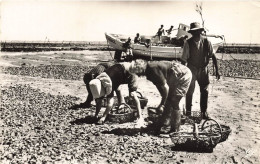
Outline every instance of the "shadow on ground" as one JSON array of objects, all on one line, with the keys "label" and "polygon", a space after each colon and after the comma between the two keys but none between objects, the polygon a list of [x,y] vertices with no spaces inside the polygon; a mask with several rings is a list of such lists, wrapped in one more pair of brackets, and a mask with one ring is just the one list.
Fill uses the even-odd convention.
[{"label": "shadow on ground", "polygon": [[93,116],[87,116],[84,118],[76,119],[76,120],[69,122],[73,125],[77,125],[88,124],[93,124],[97,122],[98,120],[99,119]]},{"label": "shadow on ground", "polygon": [[158,127],[154,125],[148,125],[147,127],[143,128],[117,128],[110,130],[103,131],[100,133],[107,134],[112,134],[121,136],[126,135],[131,136],[135,136],[144,134],[155,135],[159,135],[158,131]]}]

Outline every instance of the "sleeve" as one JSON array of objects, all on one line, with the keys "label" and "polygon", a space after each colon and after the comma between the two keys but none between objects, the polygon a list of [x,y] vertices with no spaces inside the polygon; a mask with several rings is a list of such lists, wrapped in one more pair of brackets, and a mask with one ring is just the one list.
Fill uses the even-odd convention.
[{"label": "sleeve", "polygon": [[189,46],[188,41],[185,41],[184,43],[182,57],[181,55],[181,60],[187,63],[187,59],[188,60],[190,56],[189,51]]},{"label": "sleeve", "polygon": [[214,55],[213,47],[210,41],[208,40],[207,39],[208,43],[209,57],[210,58],[212,58]]},{"label": "sleeve", "polygon": [[136,91],[138,86],[137,83],[137,75],[133,74],[129,74],[128,80],[128,84],[129,92],[131,92]]}]

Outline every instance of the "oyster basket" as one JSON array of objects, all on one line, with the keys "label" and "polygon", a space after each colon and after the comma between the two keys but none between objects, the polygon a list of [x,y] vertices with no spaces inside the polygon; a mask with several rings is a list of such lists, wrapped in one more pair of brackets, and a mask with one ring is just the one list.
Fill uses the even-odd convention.
[{"label": "oyster basket", "polygon": [[198,136],[195,136],[194,133],[180,132],[173,132],[175,133],[171,133],[170,136],[171,139],[174,144],[174,149],[180,149],[188,151],[208,152],[212,152],[216,145],[220,142],[221,138],[221,134],[219,133],[198,133]]},{"label": "oyster basket", "polygon": [[159,117],[162,116],[157,113],[156,112],[156,108],[154,107],[148,107],[147,111],[148,115],[148,120],[152,121],[152,122],[156,123],[159,121]]},{"label": "oyster basket", "polygon": [[[192,111],[191,114],[192,115],[188,117],[183,115],[182,114],[181,120],[181,124],[189,123],[188,124],[200,123],[202,119],[201,112],[197,111]],[[148,107],[148,118],[149,120],[154,122],[158,122],[159,120],[160,115],[157,113],[153,111],[156,111],[156,108],[152,107]]]},{"label": "oyster basket", "polygon": [[222,133],[221,138],[219,142],[223,142],[226,141],[231,132],[232,131],[230,127],[225,125],[220,125],[222,130]]},{"label": "oyster basket", "polygon": [[[138,96],[140,103],[142,109],[144,109],[148,102],[148,99],[144,97],[143,96],[141,93],[142,92],[136,91],[139,95]],[[134,108],[136,107],[134,99],[129,97],[128,95],[126,98],[125,96],[125,100],[127,104]]]},{"label": "oyster basket", "polygon": [[[228,137],[232,131],[230,127],[222,124],[218,124],[214,119],[207,119],[209,120],[205,120],[202,124],[201,128],[202,132],[211,133],[217,133],[221,134],[221,137],[219,142],[223,142],[227,140],[228,138]],[[208,123],[211,122],[211,125],[206,125],[206,123]]]},{"label": "oyster basket", "polygon": [[[124,103],[122,104],[121,104],[112,109],[112,110],[108,116],[108,121],[110,122],[117,123],[121,123],[119,124],[123,123],[130,122],[136,119],[136,113],[133,109],[132,110],[130,106]],[[123,106],[123,107],[120,106],[124,105]]]}]

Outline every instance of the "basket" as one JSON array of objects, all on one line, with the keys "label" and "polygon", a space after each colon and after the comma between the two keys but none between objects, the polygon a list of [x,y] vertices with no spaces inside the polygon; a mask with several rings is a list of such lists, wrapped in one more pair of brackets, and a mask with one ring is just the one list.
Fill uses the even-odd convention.
[{"label": "basket", "polygon": [[158,123],[161,116],[160,114],[156,113],[156,109],[158,109],[153,107],[148,107],[147,110],[148,116],[148,120],[154,122],[154,123]]},{"label": "basket", "polygon": [[108,114],[108,118],[107,118],[109,122],[116,123],[121,123],[119,124],[123,123],[130,122],[136,119],[136,115],[134,110],[132,110],[130,106],[124,103],[117,106],[113,109],[112,110],[110,114]]},{"label": "basket", "polygon": [[179,149],[187,151],[206,152],[213,152],[213,150],[218,143],[220,142],[221,138],[221,134],[217,133],[198,133],[198,137],[195,136],[194,133],[180,132],[175,132],[170,134],[170,137],[174,145],[173,149],[177,150]]},{"label": "basket", "polygon": [[[148,99],[144,97],[143,96],[139,91],[135,91],[139,94],[138,96],[140,103],[142,109],[144,109],[148,102]],[[134,108],[136,108],[135,102],[134,99],[128,96],[124,98],[126,99],[125,100],[127,104]]]},{"label": "basket", "polygon": [[[155,123],[159,123],[159,120],[161,116],[161,114],[159,114],[156,112],[157,108],[153,107],[148,107],[147,110],[148,116],[148,120],[149,120]],[[182,116],[181,119],[181,124],[184,124],[185,123],[187,118]]]},{"label": "basket", "polygon": [[232,130],[231,130],[229,126],[224,125],[220,125],[222,130],[222,134],[221,138],[219,142],[223,142],[226,141]]}]

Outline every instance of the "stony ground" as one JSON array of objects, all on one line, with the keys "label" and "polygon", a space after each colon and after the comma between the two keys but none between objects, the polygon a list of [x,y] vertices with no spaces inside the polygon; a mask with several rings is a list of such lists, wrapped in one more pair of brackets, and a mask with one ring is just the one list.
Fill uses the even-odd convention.
[{"label": "stony ground", "polygon": [[[74,54],[65,52],[16,54],[2,56],[1,62],[1,120],[0,124],[1,132],[1,142],[0,159],[2,163],[259,163],[260,131],[259,121],[260,117],[260,108],[259,97],[260,89],[259,80],[225,77],[218,81],[211,77],[211,82],[209,100],[209,114],[221,124],[229,125],[232,130],[228,140],[217,145],[212,153],[177,151],[173,149],[174,145],[169,138],[160,137],[154,134],[152,128],[137,129],[133,122],[122,124],[108,123],[104,125],[94,125],[94,107],[75,110],[68,109],[73,105],[84,101],[87,95],[82,77],[87,70],[97,64],[101,60],[110,60],[109,53],[94,51],[87,51]],[[222,60],[220,66],[222,75],[255,78],[259,78],[259,61],[237,60]],[[153,85],[144,78],[139,78],[139,91],[149,98],[148,107],[159,105],[160,98],[159,93]],[[194,110],[199,109],[199,93],[198,88],[195,93]],[[147,116],[145,109],[143,115]]]}]

